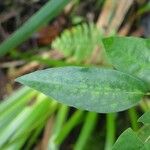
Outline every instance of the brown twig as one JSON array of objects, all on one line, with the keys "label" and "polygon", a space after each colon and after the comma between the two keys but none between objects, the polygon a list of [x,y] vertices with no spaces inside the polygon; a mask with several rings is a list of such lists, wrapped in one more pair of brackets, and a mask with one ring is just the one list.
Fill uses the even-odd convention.
[{"label": "brown twig", "polygon": [[8,68],[17,67],[25,64],[25,61],[21,60],[17,61],[5,62],[0,64],[0,68]]},{"label": "brown twig", "polygon": [[45,128],[43,137],[42,141],[41,150],[48,150],[48,146],[49,138],[52,133],[52,130],[54,122],[54,118],[52,116],[48,121]]},{"label": "brown twig", "polygon": [[0,23],[2,23],[13,17],[15,17],[17,15],[18,11],[17,11],[13,9],[14,10],[9,10],[11,11],[7,12],[0,14]]},{"label": "brown twig", "polygon": [[98,28],[103,29],[105,32],[105,34],[109,34],[113,31],[117,32],[125,17],[125,16],[127,13],[132,4],[133,4],[134,0],[123,0],[115,1],[117,0],[113,1],[107,0],[106,1],[103,8],[101,13],[100,14],[98,18],[97,24]]},{"label": "brown twig", "polygon": [[8,35],[3,28],[0,22],[0,33],[2,40],[5,40],[8,36]]}]

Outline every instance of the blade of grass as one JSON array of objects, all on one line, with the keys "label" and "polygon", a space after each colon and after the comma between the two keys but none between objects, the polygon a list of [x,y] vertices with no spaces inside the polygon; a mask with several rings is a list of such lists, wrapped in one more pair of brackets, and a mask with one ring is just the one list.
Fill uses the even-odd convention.
[{"label": "blade of grass", "polygon": [[3,147],[4,150],[20,150],[24,144],[26,140],[28,137],[24,137],[20,139],[19,140],[12,144],[8,144],[8,145]]},{"label": "blade of grass", "polygon": [[13,135],[13,139],[14,138],[17,132],[25,126],[26,122],[27,121],[25,120],[30,121],[30,118],[28,117],[32,117],[31,114],[34,109],[37,108],[38,101],[32,106],[27,106],[16,116],[14,120],[11,121],[8,125],[4,124],[6,127],[1,131],[0,136],[0,147],[1,147],[8,141],[6,140],[10,141],[12,135]]},{"label": "blade of grass", "polygon": [[8,107],[14,105],[12,104],[16,103],[17,99],[20,99],[29,92],[31,91],[31,88],[25,87],[24,87],[20,88],[20,89],[16,91],[11,95],[0,103],[0,116],[3,112],[4,114],[4,111],[7,111]]},{"label": "blade of grass", "polygon": [[96,124],[98,116],[98,114],[93,112],[88,112],[86,118],[85,122],[81,131],[78,139],[75,145],[74,150],[83,150],[84,148],[84,147],[88,141],[88,139],[90,136]]},{"label": "blade of grass", "polygon": [[0,57],[4,55],[11,50],[18,46],[23,42],[30,37],[30,35],[34,32],[40,27],[44,24],[45,24],[49,21],[53,19],[64,7],[70,0],[50,0],[35,14],[22,26],[14,33],[5,41],[0,45]]},{"label": "blade of grass", "polygon": [[[21,139],[24,139],[24,137],[28,137],[27,138],[31,135],[32,135],[29,143],[28,147],[31,147],[32,145],[35,141],[37,137],[40,132],[40,128],[42,130],[41,124],[44,128],[46,122],[50,116],[54,113],[57,108],[57,104],[59,104],[55,101],[52,101],[50,105],[46,102],[50,102],[49,101],[48,99],[42,99],[44,100],[39,100],[33,107],[32,105],[32,110],[28,118],[24,119],[23,123],[20,126],[13,136],[9,139],[9,143],[7,143],[8,146],[14,144]],[[48,108],[46,107],[47,105],[48,107]]]},{"label": "blade of grass", "polygon": [[62,143],[69,134],[73,128],[79,124],[82,119],[81,119],[84,113],[83,111],[79,110],[77,110],[66,123],[63,127],[61,132],[57,137],[55,141],[56,144],[59,145]]},{"label": "blade of grass", "polygon": [[3,111],[5,112],[1,112],[0,115],[0,123],[1,121],[0,128],[0,132],[3,131],[3,127],[4,128],[8,125],[11,120],[17,116],[27,104],[37,93],[36,91],[31,90],[21,96],[20,99],[16,99],[16,102],[10,106],[6,108],[7,109]]},{"label": "blade of grass", "polygon": [[22,111],[7,127],[2,131],[1,130],[0,137],[0,148],[2,148],[11,137],[21,126],[25,119],[26,120],[30,114],[32,110],[32,109],[28,107]]},{"label": "blade of grass", "polygon": [[38,137],[42,131],[46,123],[47,122],[43,122],[33,133],[30,139],[26,145],[25,150],[29,150],[32,149],[33,144],[35,144]]},{"label": "blade of grass", "polygon": [[41,98],[40,100],[38,97],[36,104],[33,104],[36,106],[30,106],[32,107],[32,111],[29,117],[25,120],[24,119],[24,123],[21,128],[19,128],[13,137],[12,140],[13,141],[19,137],[21,137],[25,135],[27,133],[29,133],[39,126],[41,126],[39,125],[47,120],[50,115],[51,114],[56,110],[57,106],[57,102],[54,101],[50,102],[46,97],[46,100],[44,95],[44,99]]},{"label": "blade of grass", "polygon": [[55,126],[53,130],[53,132],[51,136],[49,141],[48,148],[49,150],[54,149],[58,149],[56,148],[57,146],[55,143],[56,138],[60,133],[62,129],[62,127],[64,123],[64,121],[65,121],[68,114],[69,107],[65,105],[61,105],[61,106],[58,112],[56,117]]}]

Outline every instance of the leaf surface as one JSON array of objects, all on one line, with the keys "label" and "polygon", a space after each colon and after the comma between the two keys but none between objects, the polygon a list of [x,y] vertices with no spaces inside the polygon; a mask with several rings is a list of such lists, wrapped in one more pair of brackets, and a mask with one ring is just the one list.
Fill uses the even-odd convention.
[{"label": "leaf surface", "polygon": [[28,86],[37,90],[53,98],[62,103],[81,109],[103,113],[115,112],[124,110],[129,108],[137,104],[141,99],[145,93],[146,90],[144,82],[127,74],[115,70],[107,69],[94,68],[76,67],[61,67],[59,68],[53,68],[34,72],[23,76],[18,78],[17,81]]},{"label": "leaf surface", "polygon": [[103,41],[108,57],[113,65],[114,65],[114,67],[121,71],[130,73],[142,79],[148,83],[149,90],[150,88],[150,39],[145,39],[133,37],[111,37],[103,39]]},{"label": "leaf surface", "polygon": [[138,121],[143,123],[144,124],[150,124],[150,111],[149,111],[145,113],[139,118],[139,120]]},{"label": "leaf surface", "polygon": [[119,137],[113,147],[113,150],[148,150],[147,147],[148,146],[144,144],[137,135],[130,127],[129,129],[125,130]]},{"label": "leaf surface", "polygon": [[150,123],[149,125],[145,125],[141,128],[140,129],[137,133],[138,136],[143,142],[145,144],[149,143],[149,147],[150,145]]}]

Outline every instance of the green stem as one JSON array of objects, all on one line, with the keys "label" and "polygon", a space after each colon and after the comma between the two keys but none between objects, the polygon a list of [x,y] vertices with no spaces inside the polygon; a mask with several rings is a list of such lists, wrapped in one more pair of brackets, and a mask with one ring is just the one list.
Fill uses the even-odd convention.
[{"label": "green stem", "polygon": [[144,95],[149,96],[150,96],[150,92],[149,92]]},{"label": "green stem", "polygon": [[144,98],[141,102],[140,105],[143,111],[146,112],[150,109],[150,107],[149,100],[148,100]]},{"label": "green stem", "polygon": [[83,150],[85,146],[88,141],[88,139],[90,136],[96,124],[98,116],[98,114],[93,112],[88,112],[86,118],[85,122],[81,131],[78,139],[75,145],[75,146],[74,150]]},{"label": "green stem", "polygon": [[49,150],[53,149],[51,150],[58,149],[58,147],[55,142],[56,138],[61,132],[62,127],[64,122],[65,121],[67,116],[68,116],[68,113],[69,107],[65,105],[61,105],[61,107],[58,112],[56,118],[55,125],[52,135],[49,140],[48,148]]},{"label": "green stem", "polygon": [[132,108],[128,110],[128,113],[130,118],[132,129],[136,131],[139,129],[137,119],[138,121],[138,116],[135,108]]},{"label": "green stem", "polygon": [[55,127],[54,132],[57,136],[60,131],[61,131],[62,127],[63,124],[66,119],[66,118],[68,114],[69,107],[65,105],[61,105],[61,107],[58,112],[55,124]]},{"label": "green stem", "polygon": [[58,135],[55,141],[56,144],[59,145],[61,144],[71,131],[74,127],[80,123],[81,118],[83,114],[83,111],[79,110],[77,110],[71,117],[68,121],[64,126],[62,129],[61,133]]},{"label": "green stem", "polygon": [[107,131],[106,135],[105,150],[112,150],[112,146],[113,146],[115,139],[115,122],[116,114],[114,113],[109,113],[111,114],[107,114],[106,117],[106,125],[107,123],[106,128],[106,133]]},{"label": "green stem", "polygon": [[50,58],[44,58],[38,55],[34,55],[31,53],[26,53],[28,52],[24,53],[21,53],[16,51],[12,51],[10,54],[13,58],[26,60],[27,62],[36,61],[42,64],[49,66],[53,66],[57,67],[61,66],[65,66],[72,65],[70,66],[79,65],[76,63],[68,63],[61,60],[57,60]]}]

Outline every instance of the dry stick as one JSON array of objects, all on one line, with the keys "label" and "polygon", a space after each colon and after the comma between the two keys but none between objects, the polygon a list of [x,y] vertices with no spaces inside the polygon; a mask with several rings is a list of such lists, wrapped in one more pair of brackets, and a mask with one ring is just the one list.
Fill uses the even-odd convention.
[{"label": "dry stick", "polygon": [[2,23],[13,17],[14,17],[19,13],[18,9],[17,11],[15,10],[11,10],[8,12],[0,14],[0,23]]},{"label": "dry stick", "polygon": [[73,1],[71,1],[71,2],[67,4],[64,10],[65,15],[68,15],[70,13],[74,6],[75,2]]},{"label": "dry stick", "polygon": [[[132,4],[133,4],[134,0],[119,0],[121,1],[115,0],[106,0],[103,7],[102,11],[99,16],[97,22],[97,27],[102,30],[104,31],[104,35],[110,35],[112,32],[113,31],[117,32],[124,19],[125,16]],[[104,51],[100,48],[95,47],[97,48],[94,50],[94,52],[98,50],[95,50],[98,49],[100,54],[105,54],[101,51]],[[107,62],[104,62],[103,58],[101,64],[105,64],[108,65]],[[93,54],[91,61],[92,60],[97,60]],[[123,32],[125,33],[124,35],[129,32]],[[123,33],[122,34],[123,36]]]},{"label": "dry stick", "polygon": [[[113,30],[117,32],[121,24],[122,23],[125,16],[132,4],[133,4],[134,0],[123,0],[117,1],[116,5],[118,6],[114,7],[112,1],[108,0],[106,0],[106,1],[103,8],[102,13],[99,15],[97,23],[97,27],[104,30],[106,35],[106,31],[107,31],[109,35],[112,31]],[[111,20],[111,17],[110,17],[113,12],[114,17]],[[114,12],[114,8],[115,8],[117,9],[115,9],[116,11]]]},{"label": "dry stick", "polygon": [[110,25],[109,24],[109,28],[108,33],[110,33],[112,29],[116,31],[116,33],[119,28],[125,17],[125,16],[127,13],[132,4],[133,4],[134,0],[119,0],[121,1],[117,1],[119,2],[118,5],[115,15]]},{"label": "dry stick", "polygon": [[[96,26],[103,32],[105,33],[103,34],[106,34],[108,26],[109,26],[110,19],[114,11],[114,5],[116,2],[116,0],[106,0],[103,7],[102,11],[101,11],[97,21]],[[105,54],[102,47],[100,47],[96,45],[96,46],[93,51],[91,58],[88,63],[92,63],[96,64],[97,62],[101,64],[101,65],[105,65],[108,66],[109,64],[108,65],[106,59],[105,61],[105,56],[104,56]],[[100,61],[98,58],[100,55]]]},{"label": "dry stick", "polygon": [[41,148],[42,147],[41,149],[46,150],[48,146],[49,138],[49,136],[52,134],[53,130],[52,132],[54,124],[55,121],[53,115],[48,121],[45,128],[43,137],[42,142]]},{"label": "dry stick", "polygon": [[99,16],[97,22],[97,27],[105,31],[105,30],[108,26],[109,22],[109,19],[113,10],[113,3],[112,5],[113,1],[109,0],[106,0],[106,1],[103,7],[102,11]]},{"label": "dry stick", "polygon": [[118,34],[124,36],[122,35],[127,35],[128,34],[133,23],[135,19],[134,15],[133,17],[132,15],[130,19],[129,17],[129,21],[119,30]]},{"label": "dry stick", "polygon": [[[135,20],[141,15],[138,10],[135,14],[129,16],[128,22],[124,25],[123,24],[123,28],[122,26],[118,33],[120,35],[127,35],[129,32],[134,21]],[[141,26],[140,28],[135,31],[132,31],[134,32],[130,34],[133,36],[141,36],[143,34],[144,30]]]},{"label": "dry stick", "polygon": [[1,63],[0,64],[0,68],[12,68],[24,65],[25,63],[25,61],[21,60],[15,60],[17,61],[12,61]]},{"label": "dry stick", "polygon": [[39,63],[35,61],[31,62],[16,70],[17,71],[13,70],[13,74],[12,72],[9,73],[12,79],[14,79],[22,75],[30,72],[39,68],[40,67],[40,63]]},{"label": "dry stick", "polygon": [[0,34],[2,38],[2,40],[5,40],[8,36],[8,35],[3,28],[0,22]]}]

